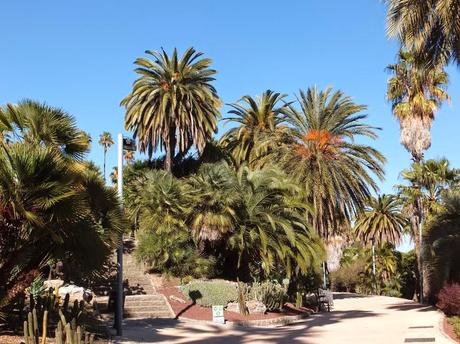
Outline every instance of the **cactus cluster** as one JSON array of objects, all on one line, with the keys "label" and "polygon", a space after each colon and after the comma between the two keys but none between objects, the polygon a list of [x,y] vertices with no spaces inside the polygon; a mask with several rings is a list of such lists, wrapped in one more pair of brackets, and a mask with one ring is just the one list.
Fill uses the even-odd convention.
[{"label": "cactus cluster", "polygon": [[265,281],[263,282],[254,282],[250,288],[247,295],[247,300],[255,300],[263,302],[265,304],[267,311],[277,310],[282,308],[287,297],[287,292],[285,287],[275,281]]},{"label": "cactus cluster", "polygon": [[[78,325],[78,321],[83,312],[84,302],[75,300],[72,307],[69,307],[70,296],[67,293],[61,306],[57,295],[51,291],[44,296],[36,299],[30,296],[30,310],[23,325],[24,333],[24,344],[46,344],[48,333],[49,320],[56,325],[54,332],[55,335],[54,344],[92,344],[94,340],[94,335],[87,332]],[[39,324],[41,324],[41,341],[40,338],[40,329]],[[71,319],[69,322],[67,319]]]}]

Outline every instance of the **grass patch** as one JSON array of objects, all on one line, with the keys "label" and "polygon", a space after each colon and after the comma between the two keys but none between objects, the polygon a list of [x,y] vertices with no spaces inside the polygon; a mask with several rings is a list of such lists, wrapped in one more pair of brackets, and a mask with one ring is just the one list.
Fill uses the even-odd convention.
[{"label": "grass patch", "polygon": [[459,338],[460,340],[460,317],[458,316],[452,316],[454,317],[449,317],[447,320],[449,324],[453,326],[453,329],[458,339]]}]

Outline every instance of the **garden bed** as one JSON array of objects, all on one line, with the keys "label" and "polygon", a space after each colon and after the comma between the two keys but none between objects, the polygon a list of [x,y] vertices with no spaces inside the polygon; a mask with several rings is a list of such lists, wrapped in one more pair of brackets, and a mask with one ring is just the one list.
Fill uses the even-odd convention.
[{"label": "garden bed", "polygon": [[[195,304],[184,295],[177,286],[170,282],[163,281],[163,284],[161,288],[157,288],[157,291],[166,297],[173,311],[177,318],[204,321],[212,321],[212,311],[210,307],[205,307]],[[278,312],[268,312],[264,314],[253,314],[244,316],[239,313],[231,312],[224,310],[224,317],[227,322],[232,322],[237,324],[248,325],[252,320],[256,324],[260,324],[265,323],[261,320],[265,320],[281,318],[289,316],[296,319],[302,317],[307,317],[314,311],[303,307],[299,309],[290,304],[286,304],[282,310]],[[179,299],[186,301],[183,303],[177,300]]]},{"label": "garden bed", "polygon": [[444,317],[443,326],[444,332],[453,340],[457,343],[460,343],[460,338],[458,337],[457,336],[454,330],[454,327],[448,322],[448,318],[446,317]]}]

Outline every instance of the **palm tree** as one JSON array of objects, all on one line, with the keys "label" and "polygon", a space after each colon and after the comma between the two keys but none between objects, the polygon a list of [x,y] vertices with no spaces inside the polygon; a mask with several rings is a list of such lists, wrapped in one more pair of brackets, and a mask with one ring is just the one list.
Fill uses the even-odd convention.
[{"label": "palm tree", "polygon": [[400,122],[401,134],[401,142],[406,149],[410,152],[414,161],[420,161],[423,157],[423,152],[430,147],[431,143],[430,129],[434,119],[435,113],[444,101],[449,100],[449,96],[445,90],[448,82],[448,76],[442,67],[426,67],[416,65],[416,61],[414,55],[409,52],[401,50],[398,57],[398,63],[387,66],[387,70],[393,75],[388,82],[387,98],[392,104],[393,113]]},{"label": "palm tree", "polygon": [[31,100],[25,100],[15,104],[8,104],[4,107],[0,109],[0,132],[0,137],[7,142],[15,142],[20,141],[31,144],[37,144],[55,149],[64,157],[81,168],[78,162],[80,162],[89,150],[91,141],[89,135],[77,127],[74,117],[61,109]]},{"label": "palm tree", "polygon": [[401,204],[395,196],[382,194],[375,198],[373,197],[369,199],[363,212],[359,214],[354,227],[355,234],[363,243],[372,245],[372,270],[374,278],[374,291],[377,291],[375,248],[376,245],[380,246],[388,242],[394,245],[399,244],[403,233],[403,230],[407,222],[407,218],[403,214]]},{"label": "palm tree", "polygon": [[252,270],[260,270],[260,275],[255,278],[265,277],[274,272],[283,273],[288,276],[292,274],[306,274],[310,267],[318,267],[324,256],[323,246],[319,238],[309,226],[304,216],[307,206],[298,196],[301,188],[280,170],[273,166],[267,166],[261,169],[252,171],[246,166],[241,166],[236,173],[236,188],[241,197],[242,206],[238,211],[238,223],[228,239],[228,246],[238,253],[238,277],[244,278],[245,271],[249,271],[249,265],[253,265]]},{"label": "palm tree", "polygon": [[114,143],[112,136],[109,132],[104,132],[100,135],[99,140],[99,146],[100,144],[103,148],[104,153],[103,170],[104,179],[106,179],[106,155],[108,150]]},{"label": "palm tree", "polygon": [[400,0],[387,0],[388,6],[387,21],[388,25],[387,32],[390,37],[397,37],[405,48],[415,50],[418,59],[423,60],[435,65],[439,63],[446,64],[450,61],[460,62],[460,30],[458,13],[460,13],[460,0],[432,0],[422,1]]},{"label": "palm tree", "polygon": [[340,91],[333,92],[330,88],[320,91],[313,87],[304,92],[302,90],[297,98],[300,105],[300,111],[291,106],[287,116],[287,121],[291,127],[289,131],[290,140],[272,155],[273,161],[278,161],[283,167],[303,188],[306,201],[315,209],[314,214],[306,214],[317,233],[326,240],[339,233],[344,226],[348,226],[351,219],[364,205],[372,190],[377,190],[377,185],[373,177],[382,178],[384,158],[375,148],[355,142],[360,137],[368,137],[375,139],[377,129],[362,122],[367,116],[359,113],[367,108],[363,105],[358,105]]},{"label": "palm tree", "polygon": [[241,165],[244,161],[253,164],[266,155],[275,147],[276,142],[275,137],[280,137],[286,127],[282,125],[289,104],[284,102],[286,95],[267,90],[260,97],[254,98],[248,95],[244,96],[240,101],[229,105],[232,109],[228,112],[233,116],[225,118],[228,121],[239,123],[238,126],[227,131],[221,139],[222,146],[230,151],[237,164]]},{"label": "palm tree", "polygon": [[83,160],[85,154],[89,147],[88,136],[74,125],[73,118],[61,110],[49,107],[35,102],[28,101],[15,105],[10,105],[0,110],[0,119],[3,124],[0,145],[0,242],[2,253],[0,260],[0,280],[5,281],[0,288],[0,308],[4,306],[27,287],[34,278],[41,273],[49,261],[62,260],[72,273],[68,278],[76,279],[92,276],[106,263],[112,249],[116,246],[119,234],[125,228],[115,192],[106,188],[99,173]]},{"label": "palm tree", "polygon": [[[411,223],[411,235],[415,243],[415,249],[420,273],[426,269],[422,258],[424,255],[421,249],[422,243],[422,234],[427,231],[422,227],[422,220],[429,224],[433,218],[444,211],[444,206],[442,199],[448,189],[458,186],[459,182],[460,170],[451,168],[448,160],[444,159],[432,159],[412,164],[410,169],[402,171],[401,175],[408,184],[402,185],[397,185],[398,190],[405,207],[405,212],[410,215]],[[420,283],[427,285],[429,277],[422,273],[419,277]],[[423,290],[423,294],[429,296],[430,292]]]},{"label": "palm tree", "polygon": [[131,164],[134,160],[134,151],[129,150],[125,150],[123,153],[124,157],[124,160],[128,163],[126,164]]},{"label": "palm tree", "polygon": [[211,82],[215,80],[213,76],[217,72],[210,68],[211,60],[206,58],[200,59],[201,53],[190,47],[180,59],[176,50],[169,56],[164,50],[160,52],[146,51],[146,54],[153,56],[153,60],[149,58],[138,58],[134,63],[139,66],[135,71],[141,76],[134,82],[132,92],[122,100],[121,105],[126,108],[125,125],[126,129],[134,131],[134,136],[138,138],[141,152],[147,151],[150,158],[158,148],[164,149],[166,155],[164,169],[171,172],[174,161],[184,157],[193,145],[201,152],[204,148],[207,142],[217,130],[217,121],[220,116],[219,110],[221,103],[214,87]]},{"label": "palm tree", "polygon": [[424,292],[427,299],[434,301],[438,293],[445,283],[458,280],[460,273],[460,261],[458,253],[460,249],[460,194],[458,188],[445,191],[442,198],[443,208],[428,222],[424,237],[423,259],[426,263],[424,268],[425,286]]}]

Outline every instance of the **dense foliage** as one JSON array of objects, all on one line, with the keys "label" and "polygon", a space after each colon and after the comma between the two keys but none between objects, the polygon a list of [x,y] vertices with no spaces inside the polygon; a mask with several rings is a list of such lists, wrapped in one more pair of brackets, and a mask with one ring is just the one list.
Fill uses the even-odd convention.
[{"label": "dense foliage", "polygon": [[15,105],[10,105],[0,110],[0,247],[2,253],[0,257],[0,308],[6,305],[29,286],[36,277],[43,273],[48,273],[51,266],[57,261],[64,262],[66,279],[80,280],[93,276],[102,268],[115,245],[123,228],[123,222],[115,192],[105,186],[101,175],[88,163],[83,160],[89,148],[89,137],[75,126],[75,120],[64,111],[31,101],[25,101]]}]

